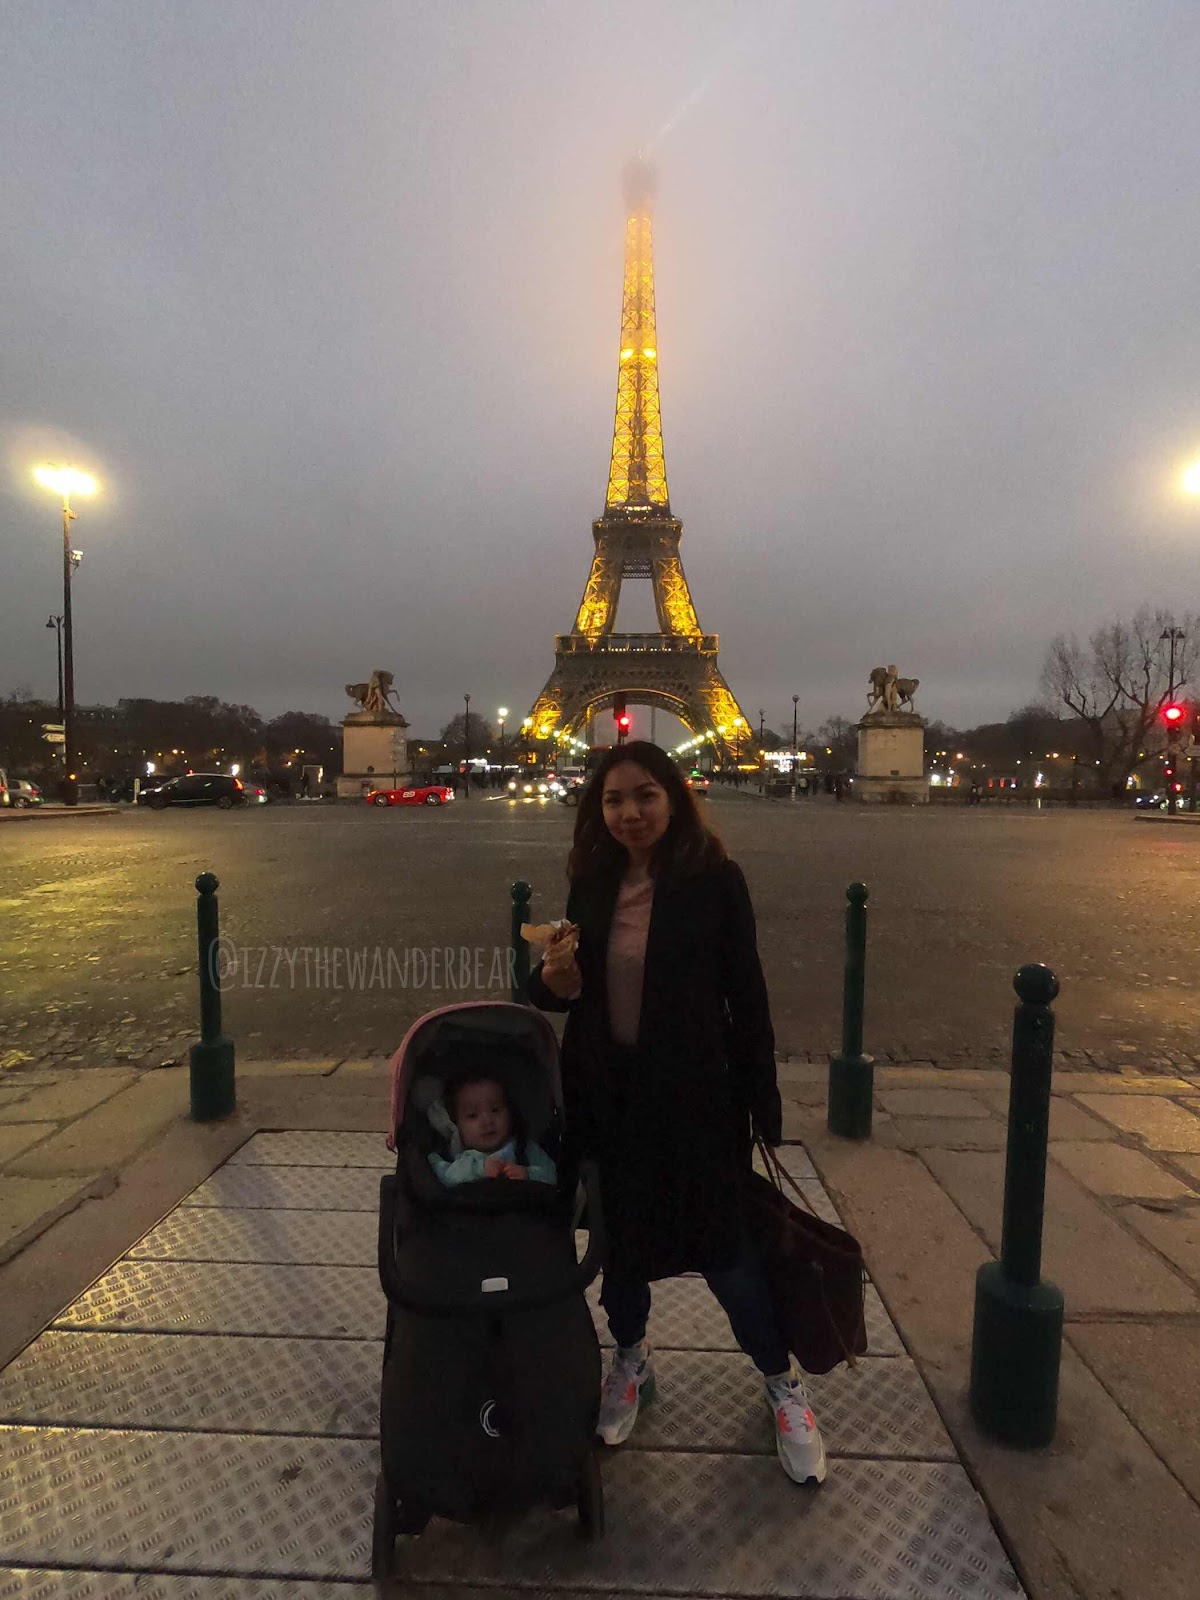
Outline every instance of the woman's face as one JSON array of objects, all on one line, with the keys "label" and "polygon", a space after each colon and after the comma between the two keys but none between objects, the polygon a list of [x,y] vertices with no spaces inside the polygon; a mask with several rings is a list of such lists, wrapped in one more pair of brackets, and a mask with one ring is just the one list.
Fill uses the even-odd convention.
[{"label": "woman's face", "polygon": [[601,801],[604,820],[612,836],[634,854],[648,851],[663,837],[672,818],[668,793],[647,770],[634,761],[623,761],[614,766],[606,777]]}]

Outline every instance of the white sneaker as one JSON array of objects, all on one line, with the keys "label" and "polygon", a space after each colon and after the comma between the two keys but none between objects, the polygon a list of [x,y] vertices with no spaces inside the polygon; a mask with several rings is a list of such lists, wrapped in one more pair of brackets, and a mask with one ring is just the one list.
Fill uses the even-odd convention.
[{"label": "white sneaker", "polygon": [[644,1339],[639,1346],[616,1351],[602,1387],[597,1436],[607,1445],[618,1446],[628,1438],[636,1422],[641,1401],[653,1399],[655,1388],[653,1364],[647,1343]]},{"label": "white sneaker", "polygon": [[766,1397],[774,1416],[777,1453],[787,1475],[796,1483],[823,1482],[827,1473],[827,1464],[822,1439],[799,1372],[794,1365],[787,1372],[765,1378]]}]

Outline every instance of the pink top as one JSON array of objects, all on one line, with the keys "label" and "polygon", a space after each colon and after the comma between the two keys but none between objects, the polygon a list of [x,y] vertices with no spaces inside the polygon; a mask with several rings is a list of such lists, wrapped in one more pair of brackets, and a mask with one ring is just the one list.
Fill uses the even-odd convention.
[{"label": "pink top", "polygon": [[616,1042],[629,1046],[637,1044],[643,985],[644,963],[654,890],[653,878],[636,884],[623,883],[616,902],[607,950],[607,980],[609,1015],[612,1037]]}]

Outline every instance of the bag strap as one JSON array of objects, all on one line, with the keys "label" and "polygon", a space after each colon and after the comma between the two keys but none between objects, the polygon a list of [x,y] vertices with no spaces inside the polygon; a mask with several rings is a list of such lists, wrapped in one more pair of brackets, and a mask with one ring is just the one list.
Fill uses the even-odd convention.
[{"label": "bag strap", "polygon": [[774,1187],[784,1193],[784,1180],[793,1191],[805,1211],[816,1218],[817,1213],[793,1176],[784,1169],[773,1149],[767,1144],[759,1131],[754,1128],[754,1142],[762,1160],[767,1175]]}]

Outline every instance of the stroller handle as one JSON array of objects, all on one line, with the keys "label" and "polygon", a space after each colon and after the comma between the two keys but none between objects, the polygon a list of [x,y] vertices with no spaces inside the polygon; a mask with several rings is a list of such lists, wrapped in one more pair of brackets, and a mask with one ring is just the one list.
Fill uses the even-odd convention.
[{"label": "stroller handle", "polygon": [[460,1315],[479,1311],[508,1312],[538,1309],[585,1290],[600,1270],[606,1248],[606,1237],[596,1163],[584,1160],[579,1171],[588,1213],[588,1243],[584,1256],[577,1266],[549,1292],[519,1294],[504,1290],[489,1292],[476,1291],[468,1295],[429,1295],[417,1300],[405,1291],[399,1281],[395,1257],[395,1225],[398,1211],[404,1221],[408,1206],[394,1173],[385,1175],[380,1180],[378,1259],[380,1280],[388,1301],[398,1308],[418,1314],[439,1316]]}]

